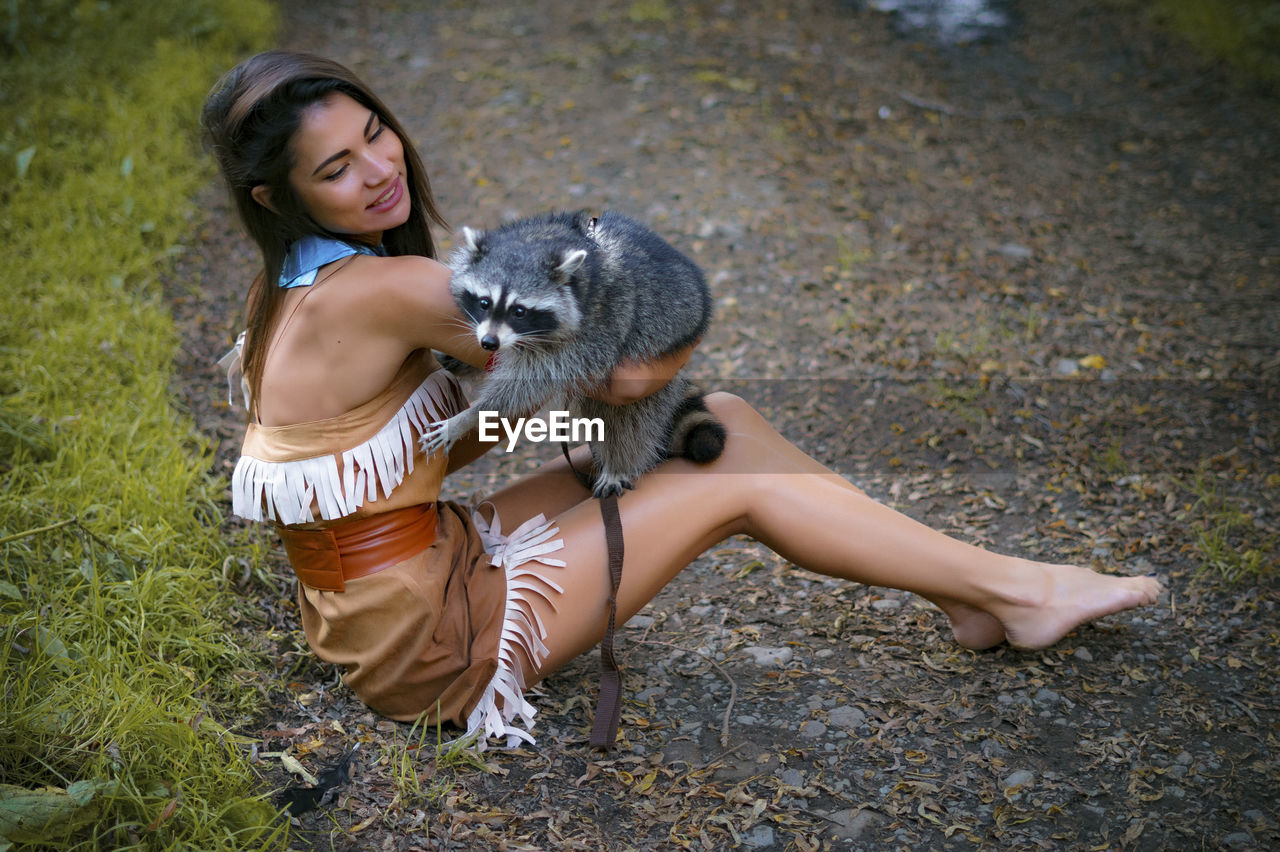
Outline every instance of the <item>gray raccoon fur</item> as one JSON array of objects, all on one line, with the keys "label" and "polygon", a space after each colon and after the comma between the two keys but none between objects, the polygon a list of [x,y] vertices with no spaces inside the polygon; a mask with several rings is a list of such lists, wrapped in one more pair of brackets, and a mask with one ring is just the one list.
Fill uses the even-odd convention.
[{"label": "gray raccoon fur", "polygon": [[446,448],[478,425],[480,411],[496,411],[506,417],[528,416],[558,397],[575,416],[603,420],[604,440],[590,445],[597,472],[593,491],[596,497],[620,493],[665,457],[685,457],[702,463],[715,459],[724,447],[725,430],[703,405],[702,396],[681,372],[663,390],[624,406],[613,406],[583,395],[582,390],[601,387],[618,364],[629,360],[650,361],[682,349],[702,336],[710,321],[711,299],[700,269],[644,225],[611,211],[595,219],[583,212],[552,213],[515,221],[481,233],[463,228],[463,243],[451,258],[453,296],[475,327],[478,341],[498,357],[476,400],[466,411],[431,426],[421,441],[427,451]]}]

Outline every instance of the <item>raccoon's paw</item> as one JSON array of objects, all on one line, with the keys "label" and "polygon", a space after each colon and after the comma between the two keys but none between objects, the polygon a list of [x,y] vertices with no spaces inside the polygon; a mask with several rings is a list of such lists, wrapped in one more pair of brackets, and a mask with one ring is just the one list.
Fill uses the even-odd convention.
[{"label": "raccoon's paw", "polygon": [[628,479],[616,476],[602,476],[597,479],[593,489],[593,497],[602,498],[610,496],[621,496],[623,492],[634,488],[633,483]]},{"label": "raccoon's paw", "polygon": [[423,431],[419,439],[420,450],[427,455],[432,455],[440,451],[448,452],[457,440],[451,436],[450,419],[429,423]]}]

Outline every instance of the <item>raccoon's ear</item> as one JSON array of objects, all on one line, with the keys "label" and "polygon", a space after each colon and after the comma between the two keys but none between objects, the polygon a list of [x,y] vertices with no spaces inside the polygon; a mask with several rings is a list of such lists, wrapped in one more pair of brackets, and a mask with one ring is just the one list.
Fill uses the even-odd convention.
[{"label": "raccoon's ear", "polygon": [[566,250],[562,256],[560,263],[555,269],[556,275],[566,281],[570,279],[573,274],[582,264],[587,256],[587,251],[580,249],[574,250]]},{"label": "raccoon's ear", "polygon": [[479,259],[483,253],[483,232],[477,232],[468,227],[464,226],[462,229],[463,238],[467,249],[472,256],[473,260]]}]

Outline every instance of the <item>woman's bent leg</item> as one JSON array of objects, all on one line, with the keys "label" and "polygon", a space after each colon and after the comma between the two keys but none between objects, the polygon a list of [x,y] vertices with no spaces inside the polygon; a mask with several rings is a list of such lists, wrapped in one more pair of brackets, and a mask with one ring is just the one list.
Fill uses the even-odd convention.
[{"label": "woman's bent leg", "polygon": [[[639,610],[689,562],[722,539],[741,532],[752,536],[801,568],[862,583],[908,590],[938,603],[952,619],[960,642],[980,648],[1005,636],[1018,647],[1045,647],[1084,621],[1156,600],[1160,586],[1154,579],[1107,576],[1072,566],[1057,566],[999,555],[950,538],[875,501],[791,445],[745,403],[734,397],[716,393],[707,400],[730,434],[723,456],[706,466],[671,460],[640,479],[637,488],[618,499],[627,554],[618,600],[620,622]],[[546,575],[565,588],[553,611],[539,607],[548,631],[549,656],[529,679],[531,683],[595,645],[603,633],[608,594],[607,555],[599,506],[587,499],[562,512],[556,519],[565,547],[557,556],[567,562],[567,569],[546,569]],[[529,487],[525,484],[491,498],[502,517],[516,523],[528,516]]]}]

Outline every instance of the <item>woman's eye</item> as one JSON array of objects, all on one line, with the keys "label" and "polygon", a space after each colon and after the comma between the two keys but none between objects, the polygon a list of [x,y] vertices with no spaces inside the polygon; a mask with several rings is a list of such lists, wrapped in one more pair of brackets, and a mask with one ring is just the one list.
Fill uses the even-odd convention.
[{"label": "woman's eye", "polygon": [[344,166],[336,171],[324,177],[324,181],[333,181],[339,179],[346,171],[348,167]]},{"label": "woman's eye", "polygon": [[520,306],[515,306],[512,311],[512,314],[517,318],[522,318],[526,315],[527,311],[526,307]]}]

